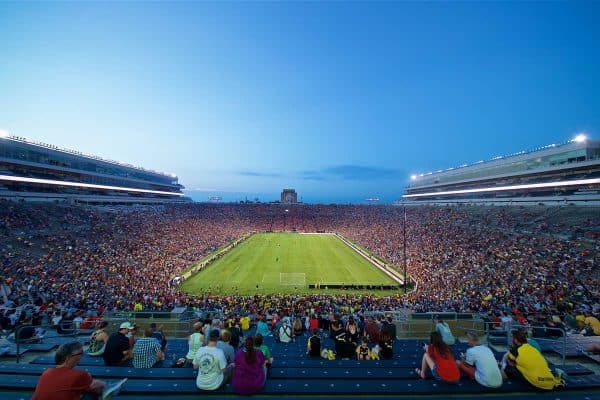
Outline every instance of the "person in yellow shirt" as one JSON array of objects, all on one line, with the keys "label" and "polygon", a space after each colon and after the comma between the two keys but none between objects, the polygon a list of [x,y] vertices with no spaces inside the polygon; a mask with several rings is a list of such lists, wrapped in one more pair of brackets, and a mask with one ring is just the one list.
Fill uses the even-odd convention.
[{"label": "person in yellow shirt", "polygon": [[527,332],[521,329],[513,333],[513,346],[503,360],[502,374],[504,378],[511,378],[520,379],[528,383],[537,388],[545,390],[553,390],[554,388],[564,386],[564,381],[558,377],[554,376],[549,367],[547,362],[540,352],[534,347],[527,343]]},{"label": "person in yellow shirt", "polygon": [[136,312],[141,311],[143,310],[143,306],[140,302],[136,302],[134,306],[134,311]]},{"label": "person in yellow shirt", "polygon": [[586,313],[586,317],[583,322],[585,326],[585,327],[581,332],[581,334],[589,336],[600,336],[600,321],[590,313]]},{"label": "person in yellow shirt", "polygon": [[246,315],[245,315],[240,318],[240,326],[243,331],[249,330],[250,328],[250,318]]}]

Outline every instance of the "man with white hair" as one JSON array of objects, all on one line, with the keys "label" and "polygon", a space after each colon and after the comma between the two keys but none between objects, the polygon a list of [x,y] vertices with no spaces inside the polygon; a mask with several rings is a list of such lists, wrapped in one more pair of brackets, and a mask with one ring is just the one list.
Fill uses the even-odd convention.
[{"label": "man with white hair", "polygon": [[486,346],[480,344],[477,334],[473,331],[467,331],[466,334],[470,348],[467,350],[466,355],[461,353],[461,361],[457,360],[456,363],[460,370],[471,379],[474,379],[483,386],[493,388],[499,388],[502,384],[502,376],[496,360],[492,351]]}]

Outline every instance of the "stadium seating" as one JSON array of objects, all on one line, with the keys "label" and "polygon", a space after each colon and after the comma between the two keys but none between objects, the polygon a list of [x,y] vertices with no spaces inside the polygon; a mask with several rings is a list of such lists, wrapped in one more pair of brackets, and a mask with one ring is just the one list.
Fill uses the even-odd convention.
[{"label": "stadium seating", "polygon": [[[564,392],[558,393],[554,392],[548,393],[538,393],[532,396],[531,394],[514,394],[509,397],[505,394],[499,395],[487,395],[484,400],[504,400],[508,398],[512,400],[527,400],[533,397],[537,400],[598,400],[592,395],[575,392],[570,393]],[[124,395],[113,397],[113,400],[146,400],[163,399],[166,397],[160,395],[152,396],[147,394],[141,395]],[[29,400],[32,393],[28,392],[2,392],[2,400]],[[210,400],[230,400],[234,398],[240,398],[227,394],[220,393],[210,395]],[[322,399],[349,400],[356,400],[356,397],[350,396],[342,396],[328,397],[318,396]],[[265,395],[253,395],[252,400],[273,400],[273,396]],[[306,400],[306,396],[285,396],[286,400]],[[176,395],[167,397],[170,399],[185,398],[190,397],[180,397]],[[375,398],[388,399],[391,397],[375,396],[370,396]],[[453,399],[460,399],[460,397],[453,397]]]},{"label": "stadium seating", "polygon": [[[493,389],[485,388],[472,381],[463,380],[457,384],[451,385],[432,380],[393,379],[385,380],[341,379],[323,379],[309,380],[296,378],[281,380],[269,379],[262,390],[265,393],[283,396],[288,394],[297,395],[307,394],[322,395],[342,394],[353,395],[404,395],[425,394],[434,395],[449,394],[456,395],[498,393],[532,392],[531,388],[520,382],[508,381],[499,389]],[[197,390],[194,379],[184,380],[150,379],[129,379],[123,388],[121,394],[175,395],[194,394],[200,393],[207,394],[231,393],[230,384],[214,392],[204,392]],[[34,375],[18,375],[0,374],[0,389],[33,391],[37,383],[38,377]],[[569,390],[575,390],[596,389],[600,387],[600,375],[589,375],[570,378],[568,382]]]},{"label": "stadium seating", "polygon": [[[316,396],[320,398],[340,400],[356,396],[380,397],[425,395],[434,398],[472,399],[484,396],[486,400],[510,399],[517,400],[533,398],[548,400],[595,400],[600,399],[600,376],[584,366],[575,364],[559,366],[568,376],[566,390],[549,393],[536,392],[522,382],[508,381],[499,389],[485,388],[472,381],[464,379],[458,384],[452,385],[437,381],[417,379],[414,370],[415,363],[419,363],[422,352],[420,341],[412,340],[396,341],[394,345],[396,356],[393,360],[368,361],[311,359],[304,354],[305,337],[288,344],[274,343],[270,337],[266,341],[276,360],[263,391],[255,399],[302,396]],[[129,379],[115,400],[131,400],[161,398],[197,398],[200,393],[214,400],[234,398],[230,385],[213,392],[201,392],[195,386],[195,371],[190,368],[169,368],[137,369],[130,367],[104,367],[102,358],[83,356],[79,368],[87,371],[95,377],[110,382],[126,377]],[[53,356],[39,356],[30,363],[17,364],[0,363],[0,399],[7,400],[30,398],[40,374],[54,363]],[[187,351],[186,340],[170,340],[168,351],[172,358],[184,355]],[[466,345],[458,342],[454,352],[465,351]],[[331,348],[331,343],[326,339],[324,345]],[[496,357],[501,357],[501,353],[495,352]]]}]

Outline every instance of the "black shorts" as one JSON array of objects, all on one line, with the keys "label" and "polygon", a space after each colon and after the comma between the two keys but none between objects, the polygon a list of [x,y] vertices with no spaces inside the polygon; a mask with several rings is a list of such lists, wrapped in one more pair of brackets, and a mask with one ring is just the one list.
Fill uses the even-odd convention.
[{"label": "black shorts", "polygon": [[511,365],[507,365],[504,370],[506,374],[509,378],[516,379],[526,382],[528,382],[522,374],[516,367]]}]

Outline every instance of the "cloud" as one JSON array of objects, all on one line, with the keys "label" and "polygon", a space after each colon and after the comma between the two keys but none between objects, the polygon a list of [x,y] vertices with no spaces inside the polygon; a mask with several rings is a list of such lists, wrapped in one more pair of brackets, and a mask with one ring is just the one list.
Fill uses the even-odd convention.
[{"label": "cloud", "polygon": [[222,190],[211,188],[186,188],[181,190],[184,192],[222,192]]},{"label": "cloud", "polygon": [[326,176],[320,172],[314,171],[303,171],[299,173],[299,178],[301,179],[308,180],[321,181],[328,180]]},{"label": "cloud", "polygon": [[382,180],[396,178],[403,178],[406,174],[402,171],[390,168],[356,165],[340,165],[325,168],[319,171],[304,171],[300,173],[300,178],[308,180],[332,180],[332,179],[352,181],[361,181],[370,180],[368,181]]},{"label": "cloud", "polygon": [[304,180],[317,181],[333,181],[337,180],[352,181],[380,181],[388,179],[405,179],[406,175],[405,171],[389,168],[381,167],[346,164],[334,166],[324,168],[320,170],[305,170],[290,174],[267,172],[249,171],[236,171],[235,173],[240,176],[262,178],[296,178]]},{"label": "cloud", "polygon": [[275,178],[282,177],[283,175],[279,173],[266,173],[254,171],[237,171],[236,174],[238,175],[250,177],[261,177],[265,178],[266,177]]}]

